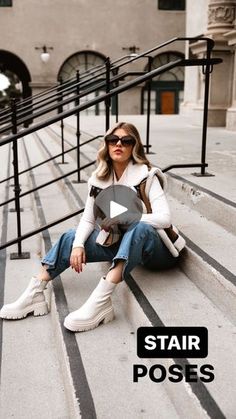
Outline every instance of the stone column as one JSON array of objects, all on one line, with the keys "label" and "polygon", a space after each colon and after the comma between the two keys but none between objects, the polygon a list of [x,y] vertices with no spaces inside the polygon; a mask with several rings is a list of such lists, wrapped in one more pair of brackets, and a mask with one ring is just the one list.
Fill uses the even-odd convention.
[{"label": "stone column", "polygon": [[234,65],[233,69],[232,86],[232,97],[231,106],[227,109],[226,122],[226,127],[231,130],[236,130],[236,21],[235,19],[234,28],[234,29],[228,32],[224,35],[230,47],[231,45],[234,50]]},{"label": "stone column", "polygon": [[[207,29],[204,35],[211,38],[215,41],[215,46],[212,54],[212,58],[222,58],[224,63],[215,65],[211,78],[210,88],[209,107],[208,126],[225,126],[227,110],[231,104],[232,99],[233,79],[233,72],[234,50],[228,43],[225,34],[231,30],[234,26],[236,4],[236,0],[209,0],[208,7],[208,24]],[[190,46],[192,52],[200,58],[205,57],[206,49],[206,44],[203,42],[197,42]],[[198,106],[199,112],[202,108],[204,87],[204,78],[200,74],[199,79],[199,95]]]},{"label": "stone column", "polygon": [[228,31],[233,27],[235,16],[235,0],[228,1],[230,0],[209,0],[208,9],[208,34],[216,34],[218,35],[223,34]]}]

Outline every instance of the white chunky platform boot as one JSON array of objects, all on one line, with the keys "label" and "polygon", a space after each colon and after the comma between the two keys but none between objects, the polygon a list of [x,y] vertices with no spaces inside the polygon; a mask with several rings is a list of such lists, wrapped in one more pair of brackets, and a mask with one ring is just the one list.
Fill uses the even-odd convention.
[{"label": "white chunky platform boot", "polygon": [[20,319],[25,317],[32,312],[34,316],[41,316],[49,313],[48,307],[43,290],[45,289],[48,281],[42,281],[34,277],[32,277],[28,286],[20,297],[14,302],[3,306],[0,312],[0,317],[4,319]]},{"label": "white chunky platform boot", "polygon": [[93,329],[97,327],[101,323],[107,323],[113,320],[114,316],[114,311],[110,297],[113,291],[117,284],[107,281],[105,277],[102,277],[99,282],[97,286],[92,293],[88,299],[81,308],[71,313],[65,318],[64,322],[64,326],[71,331],[76,332],[81,331],[85,331]]}]

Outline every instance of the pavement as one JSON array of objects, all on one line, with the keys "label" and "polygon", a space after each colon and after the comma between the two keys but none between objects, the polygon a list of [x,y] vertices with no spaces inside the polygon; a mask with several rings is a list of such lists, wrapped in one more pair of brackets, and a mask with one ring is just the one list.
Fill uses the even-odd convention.
[{"label": "pavement", "polygon": [[[108,267],[108,263],[90,264],[79,276],[69,269],[50,284],[46,294],[52,308],[49,315],[37,318],[30,316],[23,320],[1,322],[1,417],[22,419],[48,417],[53,419],[90,418],[141,418],[197,418],[235,418],[236,406],[234,392],[236,385],[236,367],[234,361],[236,354],[236,282],[235,278],[236,268],[234,253],[235,245],[236,197],[235,166],[236,154],[236,133],[222,128],[209,128],[207,142],[207,172],[215,176],[200,177],[192,175],[200,169],[187,168],[173,169],[168,175],[168,197],[174,222],[186,239],[187,247],[178,266],[172,270],[155,272],[139,267],[135,268],[126,282],[119,285],[113,297],[116,316],[114,321],[89,332],[72,334],[64,329],[63,320],[67,313],[78,308],[86,299]],[[185,116],[157,116],[151,116],[150,144],[152,153],[147,156],[152,163],[162,168],[179,163],[199,163],[201,154],[201,128]],[[203,326],[208,328],[208,356],[203,359],[141,359],[137,357],[137,328],[141,326]],[[95,165],[82,172],[83,183],[76,183],[76,175],[71,175],[60,181],[22,199],[22,231],[26,232],[43,224],[83,207],[87,193],[87,180]],[[27,260],[10,260],[10,253],[17,250],[15,245],[1,252],[1,303],[14,301],[26,286],[31,275],[36,273],[40,265],[40,258],[67,228],[76,227],[79,215],[23,242],[23,251],[30,251],[31,258]],[[60,152],[60,128],[58,124],[24,138],[19,145],[20,170]],[[153,382],[148,374],[137,382],[133,383],[133,365],[144,364],[148,370],[157,364],[162,364],[167,369],[175,363],[181,363],[184,370],[187,364],[197,364],[198,382],[171,382],[168,377],[161,383]],[[22,192],[76,168],[76,153],[72,151],[65,156],[66,164],[60,164],[60,159],[21,176]],[[81,142],[93,136],[104,134],[105,117],[81,116]],[[9,204],[8,210],[0,208],[2,243],[16,236],[15,213],[7,211],[14,205]],[[65,148],[76,144],[75,119],[71,117],[65,121]],[[81,165],[95,159],[100,139],[81,148]],[[5,162],[0,168],[1,179],[12,171],[10,148],[5,146],[0,149],[1,161]],[[120,120],[131,122],[137,126],[145,144],[146,116],[127,116],[120,116]],[[213,365],[215,377],[212,382],[202,383],[199,370],[205,364]],[[12,188],[0,183],[1,202],[12,195]]]},{"label": "pavement", "polygon": [[[148,157],[152,163],[162,168],[175,164],[200,163],[201,161],[202,127],[196,124],[190,117],[178,115],[151,115],[150,120],[150,135],[151,153]],[[235,183],[236,175],[236,132],[227,130],[225,128],[209,127],[207,134],[207,142],[206,161],[209,167],[205,170],[214,177],[196,177],[191,174],[195,172],[199,173],[199,168],[175,169],[171,171],[177,175],[182,176],[202,187],[204,187],[236,203],[236,187]],[[81,116],[81,131],[96,135],[103,133],[105,129],[104,117],[101,117]],[[139,130],[144,145],[146,141],[146,115],[128,115],[122,116],[121,114],[118,121],[127,121],[133,123]],[[75,126],[75,121],[68,118],[68,124]],[[111,127],[115,122],[115,117],[111,117]]]}]

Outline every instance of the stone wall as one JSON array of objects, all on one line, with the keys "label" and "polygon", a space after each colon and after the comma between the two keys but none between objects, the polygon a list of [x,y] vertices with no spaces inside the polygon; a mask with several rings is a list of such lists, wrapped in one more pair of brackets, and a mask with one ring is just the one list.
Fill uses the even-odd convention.
[{"label": "stone wall", "polygon": [[[236,14],[236,0],[211,0],[204,2],[205,6],[200,2],[195,2],[188,0],[186,17],[187,21],[186,26],[186,35],[190,36],[203,34],[208,37],[214,40],[215,44],[212,55],[213,58],[219,58],[223,59],[223,63],[215,66],[211,77],[210,88],[208,126],[225,126],[230,129],[236,129],[236,90],[235,86],[236,82],[235,50],[236,40],[235,20]],[[196,69],[186,68],[186,75],[185,91],[184,102],[181,109],[181,113],[191,113],[195,118],[198,123],[202,121],[204,86],[204,79],[201,69]],[[203,41],[201,44],[197,43],[190,45],[188,48],[191,53],[200,58],[205,57],[206,51],[206,46]]]},{"label": "stone wall", "polygon": [[[185,11],[158,11],[156,0],[122,0],[118,1],[108,0],[30,0],[13,0],[13,7],[7,8],[1,8],[0,19],[0,29],[1,49],[8,51],[21,58],[28,69],[31,76],[33,93],[40,91],[54,84],[57,80],[59,69],[68,57],[80,51],[89,51],[96,52],[105,57],[110,56],[113,60],[127,53],[121,48],[135,45],[142,51],[153,47],[175,36],[183,36],[185,32]],[[123,103],[121,112],[135,113],[140,111],[140,106],[129,98],[129,102],[122,98],[121,103]],[[40,58],[40,51],[35,49],[44,45],[54,48],[50,52],[50,59],[47,63],[43,63]],[[178,45],[165,48],[182,52],[184,51],[184,45],[179,43]],[[146,62],[145,58],[139,65],[138,69],[144,69]]]}]

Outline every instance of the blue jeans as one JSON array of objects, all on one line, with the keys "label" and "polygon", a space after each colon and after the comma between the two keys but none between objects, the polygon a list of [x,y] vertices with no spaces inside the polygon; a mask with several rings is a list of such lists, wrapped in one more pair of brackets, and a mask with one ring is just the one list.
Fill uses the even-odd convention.
[{"label": "blue jeans", "polygon": [[[104,247],[96,243],[96,237],[100,231],[94,230],[85,242],[86,262],[97,262],[108,261],[112,262],[110,269],[114,267],[117,260],[125,260],[123,271],[122,279],[131,272],[134,267],[140,264],[152,270],[167,269],[176,265],[178,259],[172,255],[163,243],[153,227],[143,222],[139,222],[131,229],[126,231],[118,242],[108,247]],[[75,235],[75,229],[70,229],[63,234],[42,260],[42,264],[48,265],[47,271],[52,279],[56,277],[70,266],[70,256]]]}]

